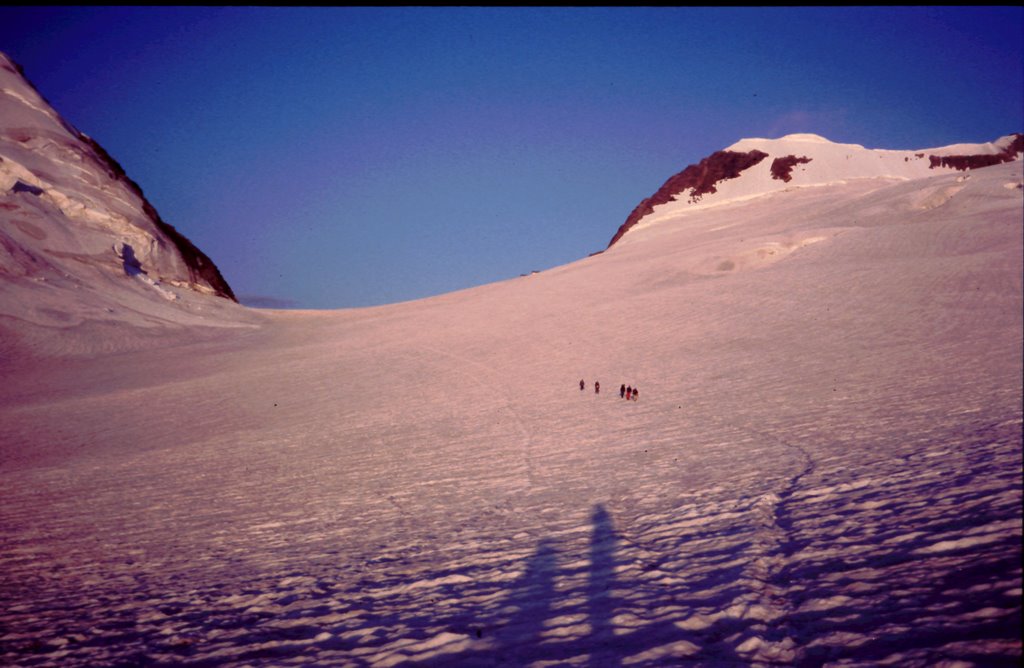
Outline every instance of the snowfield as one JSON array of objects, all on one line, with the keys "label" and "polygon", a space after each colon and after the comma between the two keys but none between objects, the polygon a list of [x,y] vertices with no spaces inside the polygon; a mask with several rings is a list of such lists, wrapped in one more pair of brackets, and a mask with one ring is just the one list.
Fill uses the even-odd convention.
[{"label": "snowfield", "polygon": [[[335,312],[251,310],[203,294],[160,305],[161,319],[131,309],[104,322],[82,301],[66,305],[77,316],[64,325],[3,318],[0,352],[0,662],[9,665],[659,666],[663,665],[1016,666],[1021,661],[1022,443],[1022,178],[1020,161],[982,169],[903,180],[876,178],[768,193],[638,226],[607,252],[550,271],[420,301]],[[620,383],[640,388],[638,402],[619,399]]]},{"label": "snowfield", "polygon": [[[237,306],[213,262],[166,223],[109,154],[53,111],[10,59],[0,53],[0,662],[12,665],[668,665],[1017,665],[1021,660],[1022,344],[1022,136],[918,151],[873,150],[808,134],[741,141],[672,179],[634,211],[605,253],[549,271],[416,302],[336,312],[264,311]],[[636,403],[618,398],[619,384],[641,389]]]}]

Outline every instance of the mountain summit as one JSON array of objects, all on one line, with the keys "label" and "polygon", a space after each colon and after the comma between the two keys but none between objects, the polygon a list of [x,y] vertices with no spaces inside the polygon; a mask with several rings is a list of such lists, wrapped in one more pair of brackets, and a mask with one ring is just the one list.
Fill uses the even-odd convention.
[{"label": "mountain summit", "polygon": [[[139,187],[98,143],[73,127],[55,111],[24,76],[21,67],[0,52],[0,316],[13,316],[40,324],[67,324],[78,316],[109,318],[136,295],[135,304],[176,304],[180,311],[196,293],[237,301],[232,290],[210,258],[160,216]],[[66,312],[69,302],[79,305],[76,314]],[[86,293],[94,294],[95,299],[83,299]]]},{"label": "mountain summit", "polygon": [[1024,151],[1024,135],[1017,133],[983,144],[960,144],[938,148],[914,150],[867,149],[861,145],[836,143],[815,134],[792,134],[776,139],[752,138],[744,139],[721,151],[716,152],[668,179],[653,195],[643,200],[630,214],[609,243],[610,248],[632,229],[647,226],[684,215],[693,210],[744,200],[794,188],[837,184],[856,179],[876,179],[898,181],[924,178],[945,172],[974,169],[1016,160]]}]

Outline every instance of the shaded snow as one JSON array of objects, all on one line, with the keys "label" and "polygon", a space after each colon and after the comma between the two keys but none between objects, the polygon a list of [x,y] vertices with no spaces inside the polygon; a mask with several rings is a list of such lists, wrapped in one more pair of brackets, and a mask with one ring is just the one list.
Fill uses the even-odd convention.
[{"label": "shaded snow", "polygon": [[[335,312],[222,310],[200,322],[201,295],[157,323],[97,324],[89,298],[65,306],[78,315],[64,328],[6,320],[0,386],[0,662],[20,665],[195,664],[210,665],[669,665],[1008,665],[1021,660],[1022,215],[1020,162],[975,171],[884,183],[868,180],[798,189],[687,213],[685,223],[639,227],[601,255],[531,276],[405,304]],[[619,400],[619,383],[640,387],[639,402]]]}]

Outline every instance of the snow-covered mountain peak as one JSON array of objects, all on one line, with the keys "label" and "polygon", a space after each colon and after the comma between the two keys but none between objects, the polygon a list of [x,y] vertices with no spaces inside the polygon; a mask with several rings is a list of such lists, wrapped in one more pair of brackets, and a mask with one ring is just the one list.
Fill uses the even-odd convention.
[{"label": "snow-covered mountain peak", "polygon": [[781,139],[785,140],[814,142],[819,143],[834,143],[829,140],[819,135],[811,133],[797,133],[786,135]]},{"label": "snow-covered mountain peak", "polygon": [[171,225],[164,222],[138,186],[97,142],[79,131],[61,117],[23,75],[20,66],[0,52],[0,278],[0,314],[42,325],[117,318],[116,313],[162,312],[161,319],[175,320],[195,305],[184,304],[199,293],[235,300],[231,289],[211,260]]},{"label": "snow-covered mountain peak", "polygon": [[612,238],[609,247],[616,243],[631,230],[675,220],[694,210],[742,201],[795,188],[841,184],[852,180],[875,179],[882,185],[888,182],[926,178],[943,173],[976,169],[1019,159],[1024,150],[1024,134],[1011,134],[983,144],[962,143],[939,148],[912,150],[868,149],[858,144],[837,143],[812,133],[795,133],[775,139],[745,138],[709,156],[668,179],[659,190],[638,205]]},{"label": "snow-covered mountain peak", "polygon": [[816,134],[810,133],[794,133],[776,139],[766,138],[745,138],[724,149],[728,151],[749,151],[755,149],[765,150],[770,153],[782,153],[795,150],[814,151],[827,151],[835,149],[854,150],[865,150],[863,146],[856,144],[847,144],[835,142]]},{"label": "snow-covered mountain peak", "polygon": [[783,143],[788,144],[838,144],[820,135],[812,133],[793,133],[774,139],[758,137],[754,138],[745,138],[727,148],[726,150],[740,150],[740,147],[749,146],[765,143],[779,144]]}]

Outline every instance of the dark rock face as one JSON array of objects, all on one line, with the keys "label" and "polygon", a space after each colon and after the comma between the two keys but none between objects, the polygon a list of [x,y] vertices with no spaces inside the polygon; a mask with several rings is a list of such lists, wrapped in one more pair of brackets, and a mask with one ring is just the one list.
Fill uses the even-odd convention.
[{"label": "dark rock face", "polygon": [[690,165],[681,172],[668,179],[654,195],[643,200],[630,214],[608,244],[609,249],[632,227],[642,218],[652,212],[655,206],[677,200],[676,196],[689,189],[688,198],[691,204],[700,201],[703,195],[717,192],[716,184],[722,181],[738,177],[744,171],[764,160],[769,154],[756,150],[750,152],[718,151],[700,161],[697,165]]},{"label": "dark rock face", "polygon": [[[193,283],[209,285],[217,295],[237,302],[236,296],[211,259],[175,228],[161,219],[155,209],[146,198],[138,184],[128,177],[121,165],[108,154],[106,150],[90,137],[82,133],[65,121],[62,117],[58,117],[60,123],[72,136],[80,141],[92,151],[83,151],[84,157],[91,158],[112,178],[126,184],[141,200],[145,214],[171,241],[179,251],[189,271],[190,279]],[[45,101],[48,106],[53,107],[25,75],[22,65],[10,60],[11,65],[3,64],[3,69],[16,73]],[[13,129],[9,136],[16,141],[26,142],[33,138],[31,134]],[[23,190],[39,194],[27,189],[32,187],[27,185]]]},{"label": "dark rock face", "polygon": [[181,254],[189,270],[190,280],[195,283],[207,283],[218,295],[237,302],[236,296],[212,260],[199,249],[173,226],[163,221],[151,203],[147,200],[138,184],[128,177],[121,165],[115,160],[91,137],[78,133],[80,139],[91,147],[99,160],[110,176],[125,183],[137,194],[142,202],[144,212],[157,227],[170,238]]},{"label": "dark rock face", "polygon": [[929,155],[930,168],[943,167],[952,168],[962,171],[996,165],[1015,160],[1018,154],[1024,152],[1024,134],[1016,133],[1013,141],[1008,147],[998,154],[979,154],[973,155],[939,156]]},{"label": "dark rock face", "polygon": [[812,159],[805,156],[799,157],[792,155],[776,158],[771,165],[771,172],[773,179],[789,182],[792,179],[791,172],[794,166],[798,164],[805,164],[811,162]]},{"label": "dark rock face", "polygon": [[216,294],[236,302],[238,301],[232,290],[212,260],[174,227],[163,220],[152,206],[143,196],[144,210],[150,218],[172,241],[176,245],[189,269],[190,276],[192,281],[198,283],[200,278],[213,288]]}]

